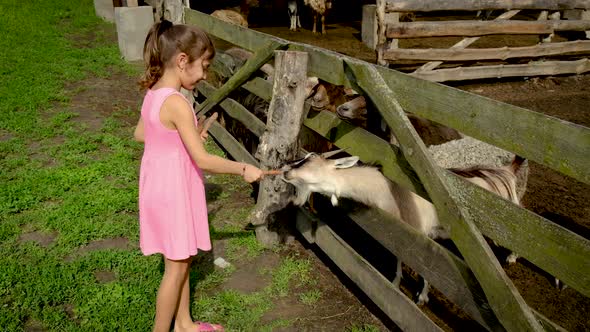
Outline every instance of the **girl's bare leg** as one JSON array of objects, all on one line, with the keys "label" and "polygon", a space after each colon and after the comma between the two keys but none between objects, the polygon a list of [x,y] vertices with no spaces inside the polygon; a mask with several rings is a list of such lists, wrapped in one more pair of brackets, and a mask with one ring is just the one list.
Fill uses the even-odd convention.
[{"label": "girl's bare leg", "polygon": [[168,332],[178,307],[181,296],[181,291],[184,285],[185,280],[188,280],[188,271],[191,259],[175,261],[165,258],[165,271],[157,294],[156,305],[156,314],[153,332]]},{"label": "girl's bare leg", "polygon": [[[193,322],[190,312],[190,272],[189,274],[191,258],[187,259],[186,272],[182,281],[180,295],[176,304],[174,315],[174,332],[195,332],[199,331],[199,325]],[[214,329],[222,330],[221,326],[211,324]]]},{"label": "girl's bare leg", "polygon": [[183,331],[198,331],[198,326],[194,323],[190,314],[190,300],[189,273],[187,273],[181,291],[176,314],[175,319],[174,329],[176,332]]}]

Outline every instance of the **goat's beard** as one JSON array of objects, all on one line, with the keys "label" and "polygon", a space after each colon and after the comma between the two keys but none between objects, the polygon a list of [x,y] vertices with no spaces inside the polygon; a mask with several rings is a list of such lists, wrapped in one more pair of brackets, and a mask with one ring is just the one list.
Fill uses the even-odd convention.
[{"label": "goat's beard", "polygon": [[304,205],[309,199],[311,192],[306,190],[300,190],[300,188],[296,187],[296,194],[293,200],[293,204],[300,206]]},{"label": "goat's beard", "polygon": [[309,198],[309,197],[311,193],[309,190],[305,190],[303,189],[304,187],[297,178],[291,179],[287,179],[284,174],[281,176],[281,180],[294,186],[295,188],[295,195],[292,199],[293,204],[299,206],[301,206],[305,204]]}]

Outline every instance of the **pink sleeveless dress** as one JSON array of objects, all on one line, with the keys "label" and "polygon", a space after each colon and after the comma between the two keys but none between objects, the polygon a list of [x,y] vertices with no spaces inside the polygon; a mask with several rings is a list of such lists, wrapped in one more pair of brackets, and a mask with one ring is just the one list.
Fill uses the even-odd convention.
[{"label": "pink sleeveless dress", "polygon": [[141,111],[144,126],[145,140],[144,151],[141,163],[139,185],[139,202],[140,248],[144,255],[159,253],[172,260],[181,260],[197,254],[199,249],[207,251],[211,249],[204,184],[202,172],[189,155],[177,131],[164,127],[159,118],[160,109],[166,98],[174,94],[183,95],[173,88],[162,88],[155,90],[148,90],[144,99]]}]

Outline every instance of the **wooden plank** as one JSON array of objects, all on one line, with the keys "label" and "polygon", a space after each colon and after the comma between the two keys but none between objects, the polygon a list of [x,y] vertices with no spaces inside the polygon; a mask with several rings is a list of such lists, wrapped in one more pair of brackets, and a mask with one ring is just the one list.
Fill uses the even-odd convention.
[{"label": "wooden plank", "polygon": [[311,244],[315,243],[315,226],[318,226],[312,221],[314,217],[302,208],[302,207],[298,207],[296,213],[296,229],[300,232],[307,242]]},{"label": "wooden plank", "polygon": [[[570,231],[527,210],[507,202],[495,195],[457,177],[461,181],[450,181],[459,192],[476,191],[477,195],[466,196],[466,202],[473,210],[476,226],[487,236],[507,248],[519,253],[520,255],[590,298],[590,274],[583,272],[590,270],[590,242]],[[347,148],[347,153],[359,156],[363,162],[380,165],[385,176],[429,200],[425,190],[415,177],[413,171],[398,148],[392,145],[361,128],[355,127],[339,119],[331,112],[322,112],[314,117],[305,120],[304,125],[332,141],[338,148]],[[521,238],[521,229],[527,232],[526,238]]]},{"label": "wooden plank", "polygon": [[[432,322],[416,305],[395,287],[373,267],[327,226],[324,222],[318,221],[318,225],[315,235],[315,244],[326,253],[335,264],[386,314],[404,331],[443,331]],[[309,220],[306,224],[303,218],[297,225],[305,225],[307,230],[312,227]]]},{"label": "wooden plank", "polygon": [[242,85],[242,89],[243,88],[263,99],[270,102],[272,95],[272,83],[265,80],[259,77],[255,77]]},{"label": "wooden plank", "polygon": [[209,130],[211,134],[222,146],[236,161],[249,163],[258,167],[259,163],[231,134],[217,122],[215,120]]},{"label": "wooden plank", "polygon": [[251,51],[255,51],[267,46],[269,41],[274,41],[279,43],[288,44],[287,40],[282,39],[260,32],[237,25],[225,22],[209,15],[192,9],[185,9],[185,23],[188,24],[197,26],[216,37],[227,41],[237,46]]},{"label": "wooden plank", "polygon": [[570,20],[530,21],[471,21],[461,20],[459,21],[435,21],[403,22],[395,24],[388,24],[386,35],[389,38],[410,38],[433,37],[456,36],[475,36],[496,35],[519,34],[550,34],[556,31],[584,31],[590,29],[590,21],[582,20],[568,21]]},{"label": "wooden plank", "polygon": [[447,61],[463,61],[486,60],[504,60],[513,58],[532,57],[537,57],[568,54],[567,53],[590,52],[590,41],[578,40],[577,41],[554,43],[546,43],[523,47],[480,48],[474,49],[435,49],[431,48],[425,49],[390,49],[384,52],[384,58],[388,60],[421,60],[432,61],[436,60]]},{"label": "wooden plank", "polygon": [[386,0],[386,11],[423,11],[427,12],[432,11],[463,10],[472,11],[494,9],[521,9],[554,10],[577,9],[590,9],[590,3],[586,0],[537,0],[533,1],[529,0],[476,0],[472,1],[458,0],[433,1],[429,0]]},{"label": "wooden plank", "polygon": [[[483,326],[495,331],[502,329],[488,304],[481,288],[466,263],[445,248],[408,225],[377,209],[363,209],[347,215],[373,238],[423,277],[433,286]],[[564,329],[552,322],[540,313],[532,311],[547,331],[564,331]]]},{"label": "wooden plank", "polygon": [[484,66],[460,67],[427,71],[414,72],[410,75],[423,79],[435,82],[489,78],[511,77],[532,76],[540,76],[566,74],[581,74],[590,71],[590,62],[588,58],[571,61],[535,61],[527,64],[509,65],[499,64],[501,65]]},{"label": "wooden plank", "polygon": [[[463,39],[457,43],[453,45],[450,49],[454,49],[456,50],[460,49],[464,49],[475,42],[481,38],[479,37],[469,37]],[[416,72],[425,71],[434,69],[443,63],[442,61],[433,61],[435,62],[430,62],[421,66],[421,67],[416,70]],[[511,18],[520,12],[520,10],[512,10],[506,12],[502,14],[493,20],[507,20]]]},{"label": "wooden plank", "polygon": [[337,85],[344,85],[348,87],[353,87],[345,76],[343,69],[343,65],[342,56],[335,52],[303,44],[291,43],[289,46],[289,50],[293,50],[305,52],[309,53],[308,76],[316,76],[330,83]]},{"label": "wooden plank", "polygon": [[383,51],[389,48],[388,40],[386,36],[387,25],[385,19],[385,14],[386,0],[376,0],[376,6],[377,28],[377,35],[376,48],[377,54],[376,64],[383,66],[387,66],[387,61],[383,57]]},{"label": "wooden plank", "polygon": [[442,224],[450,229],[451,237],[480,283],[492,308],[503,325],[509,331],[542,331],[541,327],[526,303],[504,271],[484,238],[473,222],[473,217],[466,210],[464,203],[458,200],[458,196],[443,177],[443,173],[435,163],[405,114],[403,109],[386,83],[374,67],[347,62],[347,64],[352,70],[360,87],[371,99],[388,125],[396,134],[405,156],[424,184],[436,207],[437,213]]},{"label": "wooden plank", "polygon": [[[259,137],[263,134],[265,127],[264,123],[240,104],[234,100],[227,97],[220,105],[227,113],[228,115],[244,124],[252,133]],[[209,98],[215,94],[217,90],[206,81],[200,81],[197,86],[198,90],[205,96]]]},{"label": "wooden plank", "polygon": [[270,41],[259,50],[250,58],[246,62],[215,94],[209,98],[202,104],[197,112],[198,116],[204,115],[225,98],[234,90],[243,84],[255,72],[273,56],[275,50],[276,50],[286,45],[274,41]]}]

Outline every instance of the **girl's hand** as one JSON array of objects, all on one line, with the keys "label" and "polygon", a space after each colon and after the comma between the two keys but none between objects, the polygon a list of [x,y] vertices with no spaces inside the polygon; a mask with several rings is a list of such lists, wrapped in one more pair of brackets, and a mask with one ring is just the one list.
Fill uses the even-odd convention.
[{"label": "girl's hand", "polygon": [[200,139],[204,142],[208,137],[208,131],[212,124],[218,117],[218,113],[214,113],[208,118],[203,119],[205,120],[198,121],[198,125],[197,129],[199,133]]},{"label": "girl's hand", "polygon": [[246,164],[244,164],[243,172],[242,175],[245,181],[249,182],[250,183],[261,180],[264,176],[264,172],[258,168],[252,165]]},{"label": "girl's hand", "polygon": [[[283,171],[277,170],[271,170],[263,171],[254,166],[248,164],[244,164],[245,166],[244,171],[242,175],[246,181],[250,183],[256,181],[263,179],[266,175],[279,175],[283,173]],[[247,175],[248,171],[248,169],[250,169],[253,176]]]}]

